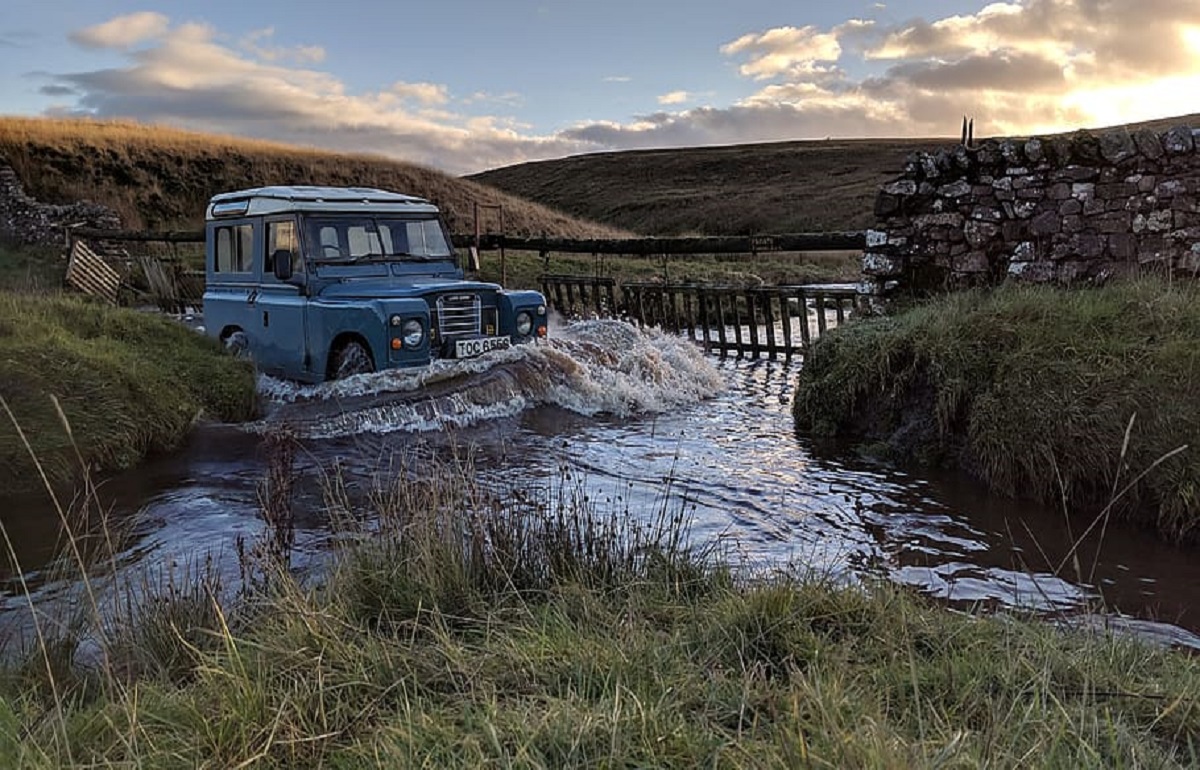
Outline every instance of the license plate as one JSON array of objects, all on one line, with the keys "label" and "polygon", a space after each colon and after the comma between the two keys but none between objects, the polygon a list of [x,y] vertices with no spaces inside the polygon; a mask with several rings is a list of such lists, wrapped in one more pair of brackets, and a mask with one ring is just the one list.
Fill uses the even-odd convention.
[{"label": "license plate", "polygon": [[503,336],[461,340],[455,341],[455,357],[464,358],[478,356],[489,351],[511,347],[511,339]]}]

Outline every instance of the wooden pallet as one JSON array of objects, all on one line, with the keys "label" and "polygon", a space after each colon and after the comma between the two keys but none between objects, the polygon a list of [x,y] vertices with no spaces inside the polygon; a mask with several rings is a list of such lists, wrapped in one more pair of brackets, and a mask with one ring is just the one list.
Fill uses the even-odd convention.
[{"label": "wooden pallet", "polygon": [[65,279],[69,285],[87,294],[99,297],[112,304],[116,304],[118,300],[118,290],[121,282],[119,273],[82,240],[74,240],[71,250]]}]

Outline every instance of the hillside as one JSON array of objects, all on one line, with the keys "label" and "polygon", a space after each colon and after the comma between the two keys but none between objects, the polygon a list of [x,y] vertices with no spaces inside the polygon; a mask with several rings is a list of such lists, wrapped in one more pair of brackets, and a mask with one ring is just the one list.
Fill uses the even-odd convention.
[{"label": "hillside", "polygon": [[[838,139],[602,153],[514,165],[471,175],[466,178],[579,217],[643,234],[663,236],[689,234],[728,235],[865,229],[873,224],[874,201],[879,185],[898,175],[909,153],[956,144],[958,138],[842,140]],[[1128,125],[1159,130],[1183,123],[1200,127],[1200,114]]]},{"label": "hillside", "polygon": [[[287,145],[124,122],[0,117],[0,163],[6,162],[14,169],[29,194],[44,202],[57,203],[91,200],[115,209],[128,229],[188,229],[202,226],[206,201],[217,192],[274,184],[322,184],[378,187],[427,197],[444,209],[452,231],[464,233],[473,231],[473,203],[502,205],[508,235],[553,235],[563,237],[603,237],[623,234],[611,228],[584,222],[483,185],[426,168],[375,156],[338,154]],[[484,210],[485,230],[498,231],[498,212]]]},{"label": "hillside", "polygon": [[947,140],[838,140],[831,140],[602,153],[527,163],[486,171],[467,178],[583,218],[648,235],[727,235],[864,229],[872,224],[874,199],[879,185],[899,173],[909,153],[945,144]]}]

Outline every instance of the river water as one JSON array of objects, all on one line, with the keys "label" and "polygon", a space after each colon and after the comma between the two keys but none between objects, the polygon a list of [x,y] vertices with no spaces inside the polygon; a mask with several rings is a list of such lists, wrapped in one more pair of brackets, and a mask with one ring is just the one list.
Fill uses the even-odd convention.
[{"label": "river water", "polygon": [[[585,321],[557,330],[553,339],[462,362],[441,362],[422,372],[387,372],[304,388],[264,377],[260,382],[266,417],[249,426],[202,425],[181,450],[100,484],[96,494],[109,517],[126,531],[115,567],[183,564],[210,557],[227,575],[237,575],[234,542],[260,533],[259,489],[266,470],[261,436],[284,425],[298,437],[296,564],[319,564],[333,534],[322,493],[335,469],[341,482],[368,489],[400,457],[470,448],[484,482],[518,487],[568,473],[593,499],[613,508],[636,511],[674,504],[687,512],[695,540],[720,542],[751,568],[792,567],[846,579],[880,576],[963,606],[1015,607],[1124,628],[1162,642],[1200,648],[1200,560],[1143,532],[1113,521],[1072,547],[1091,522],[1031,503],[997,498],[963,475],[908,472],[834,446],[818,446],[793,431],[789,404],[800,363],[722,359],[706,355],[686,339],[613,321]],[[58,516],[42,497],[0,500],[0,517],[13,541],[19,567],[8,570],[4,608],[23,607],[19,575],[36,595],[60,588],[45,571],[59,535]]]}]

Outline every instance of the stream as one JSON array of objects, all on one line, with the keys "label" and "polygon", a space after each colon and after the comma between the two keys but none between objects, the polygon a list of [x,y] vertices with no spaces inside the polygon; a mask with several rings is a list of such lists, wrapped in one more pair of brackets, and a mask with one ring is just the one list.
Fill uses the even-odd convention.
[{"label": "stream", "polygon": [[[963,607],[1018,608],[1123,629],[1160,643],[1200,649],[1200,561],[1189,550],[1165,544],[1149,533],[1115,521],[1071,548],[1091,521],[1026,501],[997,498],[961,473],[909,472],[838,447],[817,446],[792,430],[791,397],[800,363],[716,358],[681,337],[604,320],[569,324],[546,342],[495,352],[474,360],[439,362],[419,372],[389,371],[316,386],[300,386],[264,377],[259,381],[266,416],[247,426],[202,425],[179,451],[102,482],[95,494],[108,517],[126,533],[112,569],[165,565],[167,569],[209,558],[230,581],[238,576],[235,541],[260,533],[259,486],[266,472],[261,435],[284,424],[298,437],[295,566],[318,565],[335,535],[321,493],[335,466],[346,484],[370,487],[396,458],[469,446],[482,480],[499,485],[539,484],[565,470],[598,501],[633,512],[665,505],[685,505],[693,539],[719,541],[751,569],[799,568],[850,580],[880,576]],[[0,498],[0,517],[12,541],[17,566],[4,559],[1,614],[19,615],[26,602],[23,585],[37,598],[64,590],[49,567],[59,536],[58,515],[43,494],[24,499]]]}]

